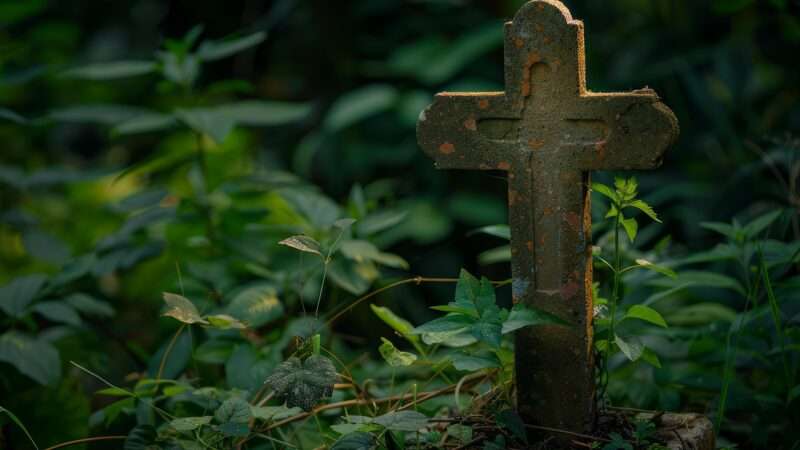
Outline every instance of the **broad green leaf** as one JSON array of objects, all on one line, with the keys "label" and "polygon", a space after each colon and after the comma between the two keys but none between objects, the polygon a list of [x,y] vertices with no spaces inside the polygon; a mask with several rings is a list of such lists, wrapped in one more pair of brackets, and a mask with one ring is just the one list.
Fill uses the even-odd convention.
[{"label": "broad green leaf", "polygon": [[375,438],[371,433],[357,431],[352,433],[347,434],[341,437],[331,446],[331,450],[373,450],[375,447]]},{"label": "broad green leaf", "polygon": [[253,126],[273,126],[282,125],[301,120],[307,117],[310,113],[312,109],[312,105],[308,103],[299,103],[276,101],[269,101],[250,100],[220,105],[216,107],[218,113],[233,121],[237,124]]},{"label": "broad green leaf", "polygon": [[768,227],[783,214],[783,210],[775,210],[762,215],[747,224],[743,229],[744,235],[748,238],[753,239],[757,238],[760,233]]},{"label": "broad green leaf", "polygon": [[746,295],[744,289],[737,280],[728,276],[718,273],[706,271],[681,271],[676,279],[668,279],[660,278],[652,280],[648,284],[655,286],[659,286],[669,288],[683,284],[690,283],[695,287],[710,287],[734,290],[742,295]]},{"label": "broad green leaf", "polygon": [[495,317],[487,318],[483,315],[481,319],[474,323],[470,328],[470,332],[476,339],[489,345],[494,349],[496,349],[500,347],[502,339],[502,326],[499,317]]},{"label": "broad green leaf", "polygon": [[643,259],[636,259],[635,261],[639,267],[659,273],[674,279],[678,276],[672,269],[663,266],[657,265],[647,260]]},{"label": "broad green leaf", "polygon": [[455,297],[455,303],[466,306],[475,306],[475,299],[480,292],[481,286],[480,281],[464,269],[462,269],[459,275],[459,279],[456,286]]},{"label": "broad green leaf", "polygon": [[223,402],[215,412],[214,415],[214,419],[219,423],[223,424],[231,422],[238,423],[246,423],[251,419],[252,415],[249,403],[243,399],[238,397],[231,397]]},{"label": "broad green leaf", "polygon": [[606,197],[616,204],[620,203],[620,200],[615,191],[610,187],[600,183],[592,183],[591,187],[593,192],[596,192]]},{"label": "broad green leaf", "polygon": [[235,120],[215,108],[200,107],[196,108],[186,108],[176,110],[175,115],[193,130],[199,133],[207,135],[213,139],[218,144],[222,143],[235,126]]},{"label": "broad green leaf", "polygon": [[511,259],[511,245],[504,245],[483,252],[478,255],[478,262],[483,266],[491,265],[492,264],[509,262]]},{"label": "broad green leaf", "polygon": [[62,73],[62,77],[91,80],[111,80],[142,75],[154,72],[157,67],[153,61],[143,61],[129,60],[127,61],[117,61],[111,62],[90,64],[68,70]]},{"label": "broad green leaf", "polygon": [[476,297],[475,298],[475,306],[482,317],[487,311],[496,309],[496,297],[493,285],[486,277],[482,277],[480,281],[480,287]]},{"label": "broad green leaf", "polygon": [[661,222],[656,213],[652,208],[652,207],[642,200],[635,200],[627,205],[627,206],[635,208],[643,212],[654,221],[658,223],[662,223]]},{"label": "broad green leaf", "polygon": [[60,239],[46,232],[36,229],[28,229],[23,234],[23,244],[30,255],[39,260],[60,266],[70,259],[71,253],[67,244]]},{"label": "broad green leaf", "polygon": [[737,317],[737,311],[720,303],[704,302],[680,307],[675,310],[666,313],[668,322],[676,326],[700,326],[719,321],[732,323]]},{"label": "broad green leaf", "polygon": [[732,240],[736,241],[738,236],[737,228],[729,224],[716,222],[701,222],[700,227],[714,231]]},{"label": "broad green leaf", "polygon": [[379,352],[387,363],[392,367],[399,367],[410,366],[417,360],[417,356],[415,354],[408,352],[402,352],[395,347],[392,342],[382,337],[381,339],[383,343],[379,347]]},{"label": "broad green leaf", "polygon": [[254,418],[266,421],[275,421],[280,420],[300,414],[303,409],[297,407],[289,408],[283,405],[278,406],[251,406],[251,413]]},{"label": "broad green leaf", "polygon": [[78,105],[59,109],[51,111],[47,117],[52,120],[57,121],[75,123],[91,123],[107,125],[116,125],[122,122],[150,112],[146,110],[125,105],[101,104],[92,104],[88,105]]},{"label": "broad green leaf", "polygon": [[194,351],[194,358],[198,361],[210,364],[224,364],[230,357],[233,350],[234,344],[232,341],[212,339],[209,339],[200,344]]},{"label": "broad green leaf", "polygon": [[174,318],[179,321],[188,324],[199,323],[208,324],[208,322],[202,318],[194,304],[188,299],[180,295],[169,293],[164,293],[163,297],[168,309],[161,315]]},{"label": "broad green leaf", "polygon": [[387,110],[393,105],[397,96],[397,90],[389,84],[374,84],[365,86],[349,92],[343,95],[335,101],[328,112],[324,122],[324,127],[332,132],[336,132],[365,119]]},{"label": "broad green leaf", "polygon": [[471,307],[464,305],[460,305],[456,303],[452,302],[447,305],[438,305],[430,307],[431,309],[443,312],[463,314],[477,319],[480,317],[479,313],[475,307]]},{"label": "broad green leaf", "polygon": [[114,315],[114,309],[106,302],[101,301],[83,293],[75,293],[63,300],[79,312],[85,315],[101,317],[110,317]]},{"label": "broad green leaf", "polygon": [[56,322],[76,326],[80,326],[82,322],[80,317],[71,306],[62,301],[45,301],[36,303],[33,307],[33,310],[52,322]]},{"label": "broad green leaf", "polygon": [[227,307],[227,311],[230,315],[246,324],[250,327],[256,328],[284,316],[284,308],[278,297],[275,288],[269,285],[257,285],[245,289],[236,295]]},{"label": "broad green leaf", "polygon": [[227,39],[219,41],[213,41],[209,40],[202,43],[198,49],[197,55],[201,60],[208,61],[212,61],[228,57],[252,47],[256,46],[261,43],[266,39],[267,35],[263,30],[258,32],[237,38]]},{"label": "broad green leaf", "polygon": [[289,407],[299,407],[308,412],[323,399],[327,398],[332,394],[333,386],[337,379],[336,369],[329,359],[320,355],[312,355],[303,362],[294,356],[280,364],[265,382],[275,392],[276,398],[280,401],[285,401]]},{"label": "broad green leaf", "polygon": [[459,351],[450,356],[454,369],[461,371],[470,371],[470,372],[488,368],[500,367],[501,364],[498,358],[492,354],[488,354],[484,356],[470,355]]},{"label": "broad green leaf", "polygon": [[400,223],[407,217],[408,213],[405,211],[379,210],[371,213],[366,216],[356,224],[356,231],[361,236],[368,236],[388,229]]},{"label": "broad green leaf", "polygon": [[252,393],[262,387],[264,380],[274,368],[275,363],[269,360],[262,359],[258,352],[249,344],[245,343],[239,343],[230,355],[229,359],[225,363],[225,378],[228,386],[232,388],[248,391]]},{"label": "broad green leaf", "polygon": [[47,281],[47,276],[40,274],[34,274],[16,278],[4,286],[0,288],[0,308],[8,315],[19,318],[24,315],[28,305],[33,301],[42,289]]},{"label": "broad green leaf", "polygon": [[158,131],[169,129],[174,127],[179,123],[175,116],[168,114],[149,112],[132,117],[119,123],[111,130],[112,134],[121,135],[125,135]]},{"label": "broad green leaf", "polygon": [[653,366],[657,368],[661,368],[662,366],[659,358],[655,352],[652,349],[645,347],[641,355],[641,359]]},{"label": "broad green leaf", "polygon": [[58,350],[43,340],[38,340],[17,331],[9,331],[0,336],[0,360],[8,363],[25,375],[43,385],[54,385],[59,379],[61,375],[61,362]]},{"label": "broad green leaf", "polygon": [[389,430],[394,431],[405,431],[412,432],[428,426],[428,417],[419,412],[410,410],[404,410],[402,411],[395,411],[376,417],[372,422],[384,427]]},{"label": "broad green leaf", "polygon": [[233,317],[229,315],[223,314],[207,315],[205,319],[209,322],[210,326],[215,328],[222,329],[242,329],[246,328],[245,324]]},{"label": "broad green leaf", "polygon": [[667,324],[659,312],[645,305],[633,305],[628,310],[623,319],[637,319],[651,323],[664,328],[667,328]]},{"label": "broad green leaf", "polygon": [[328,276],[330,280],[339,287],[357,296],[363,295],[369,288],[373,281],[374,281],[381,275],[372,263],[358,263],[345,258],[337,258],[329,265]]},{"label": "broad green leaf", "polygon": [[178,418],[170,421],[169,425],[176,430],[180,432],[188,431],[192,431],[210,423],[213,417],[211,416],[200,416],[196,417],[190,417]]},{"label": "broad green leaf", "polygon": [[463,347],[476,343],[478,341],[472,334],[469,327],[464,327],[464,328],[447,331],[429,332],[424,333],[421,335],[423,343],[430,345],[442,344],[443,345],[456,348]]},{"label": "broad green leaf", "polygon": [[635,218],[627,218],[620,221],[626,233],[629,238],[630,242],[634,241],[638,231],[638,224]]},{"label": "broad green leaf", "polygon": [[475,323],[475,319],[461,314],[449,314],[443,317],[435,319],[417,327],[412,330],[412,334],[423,334],[432,333],[449,332],[466,329]]},{"label": "broad green leaf", "polygon": [[521,304],[515,304],[512,308],[508,317],[503,323],[502,328],[502,333],[506,334],[527,326],[546,325],[556,325],[571,326],[570,323],[552,314],[525,306]]},{"label": "broad green leaf", "polygon": [[346,240],[341,242],[340,246],[340,250],[343,255],[358,262],[371,261],[388,267],[408,269],[409,265],[404,259],[396,255],[382,252],[370,242],[362,240]]},{"label": "broad green leaf", "polygon": [[286,188],[279,191],[280,196],[284,198],[292,207],[295,211],[305,217],[314,228],[321,229],[329,228],[334,222],[342,216],[340,206],[328,197],[315,190],[304,188]]},{"label": "broad green leaf", "polygon": [[615,335],[615,343],[630,361],[636,361],[641,357],[645,347],[636,337],[628,337],[624,338],[618,335]]},{"label": "broad green leaf", "polygon": [[319,243],[311,237],[303,235],[296,235],[285,239],[279,242],[279,244],[304,252],[315,254],[321,257],[323,256],[321,252],[321,247]]}]

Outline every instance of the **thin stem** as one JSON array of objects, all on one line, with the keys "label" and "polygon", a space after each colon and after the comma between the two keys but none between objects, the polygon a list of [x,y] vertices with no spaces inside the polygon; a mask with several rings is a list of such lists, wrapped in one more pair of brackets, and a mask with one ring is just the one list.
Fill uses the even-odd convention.
[{"label": "thin stem", "polygon": [[67,447],[88,442],[100,441],[105,440],[123,440],[127,439],[127,436],[116,435],[114,436],[101,436],[85,438],[60,443],[54,446],[49,447],[43,450],[53,450]]},{"label": "thin stem", "polygon": [[619,242],[620,226],[620,213],[615,217],[614,228],[614,258],[612,294],[610,300],[610,321],[607,335],[606,348],[603,365],[603,385],[607,387],[610,377],[609,362],[615,336],[615,329],[616,321],[615,319],[618,300],[620,280],[621,276],[620,270],[621,266],[621,255]]}]

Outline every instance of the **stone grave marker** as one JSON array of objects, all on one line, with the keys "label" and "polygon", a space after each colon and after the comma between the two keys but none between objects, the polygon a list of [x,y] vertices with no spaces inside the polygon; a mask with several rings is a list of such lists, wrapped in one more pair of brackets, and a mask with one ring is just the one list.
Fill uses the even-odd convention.
[{"label": "stone grave marker", "polygon": [[572,18],[568,9],[556,0],[531,0],[505,26],[505,92],[446,92],[437,94],[433,103],[420,114],[417,131],[420,147],[443,169],[499,170],[507,173],[514,301],[546,310],[573,323],[573,327],[544,326],[519,330],[516,340],[516,374],[517,408],[526,422],[577,432],[590,431],[595,423],[595,379],[593,355],[591,282],[592,278],[589,177],[592,170],[652,169],[659,165],[663,154],[678,136],[678,120],[653,91],[648,88],[621,93],[597,93],[587,90],[585,76],[583,23]]}]

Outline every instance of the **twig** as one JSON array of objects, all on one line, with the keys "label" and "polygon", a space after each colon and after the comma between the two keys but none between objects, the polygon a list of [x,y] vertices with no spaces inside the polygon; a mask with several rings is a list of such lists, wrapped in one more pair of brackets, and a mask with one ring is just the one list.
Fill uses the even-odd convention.
[{"label": "twig", "polygon": [[589,440],[607,442],[612,442],[609,439],[580,433],[573,432],[566,430],[555,428],[537,425],[525,424],[525,427],[537,430],[550,432],[557,433]]},{"label": "twig", "polygon": [[127,436],[116,435],[114,436],[101,436],[84,438],[60,443],[54,446],[49,447],[43,450],[51,450],[68,447],[74,445],[89,442],[107,440],[123,440],[127,439]]}]

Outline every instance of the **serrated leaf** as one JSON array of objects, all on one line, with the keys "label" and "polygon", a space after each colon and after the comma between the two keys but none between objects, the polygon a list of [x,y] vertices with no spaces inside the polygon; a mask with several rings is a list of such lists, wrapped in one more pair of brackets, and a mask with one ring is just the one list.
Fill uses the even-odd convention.
[{"label": "serrated leaf", "polygon": [[118,61],[90,64],[68,70],[62,73],[62,77],[89,80],[110,80],[138,76],[154,72],[156,69],[156,64],[152,61],[143,61],[129,60],[127,61]]},{"label": "serrated leaf", "polygon": [[610,199],[614,203],[619,203],[620,200],[615,191],[610,187],[600,183],[592,183],[591,187],[593,192],[596,192]]},{"label": "serrated leaf", "polygon": [[329,397],[333,390],[333,386],[338,376],[334,365],[329,359],[320,355],[312,355],[302,363],[297,357],[291,357],[279,365],[272,374],[264,382],[275,391],[276,398],[287,403],[291,407],[299,407],[308,412],[323,399]]},{"label": "serrated leaf", "polygon": [[227,311],[230,315],[251,327],[256,328],[284,316],[284,307],[277,296],[277,292],[274,287],[267,285],[259,285],[251,287],[245,289],[236,295],[227,307]]},{"label": "serrated leaf", "polygon": [[215,412],[214,414],[214,418],[218,423],[223,424],[231,422],[238,423],[246,423],[251,419],[252,415],[249,403],[241,398],[237,397],[231,397],[223,402]]},{"label": "serrated leaf", "polygon": [[651,206],[642,200],[635,200],[627,204],[627,206],[635,208],[643,212],[654,221],[658,223],[662,223],[661,222],[656,213]]},{"label": "serrated leaf", "polygon": [[44,286],[47,280],[47,276],[39,274],[34,274],[16,278],[4,286],[0,288],[0,308],[8,315],[19,318],[24,315],[28,305],[33,301]]},{"label": "serrated leaf", "polygon": [[633,305],[628,310],[623,319],[637,319],[651,323],[664,328],[667,328],[667,324],[659,312],[645,305]]},{"label": "serrated leaf", "polygon": [[264,31],[260,31],[255,33],[240,37],[218,41],[204,41],[200,46],[197,52],[197,56],[204,61],[212,61],[224,58],[236,54],[261,43],[266,39],[267,35]]},{"label": "serrated leaf", "polygon": [[515,304],[512,308],[507,319],[503,322],[502,329],[502,333],[506,334],[527,326],[546,325],[556,325],[571,326],[570,323],[552,314],[525,306],[521,304]]},{"label": "serrated leaf", "polygon": [[408,410],[390,412],[374,419],[373,423],[380,425],[391,431],[405,431],[412,432],[428,426],[428,417],[423,414],[416,411]]},{"label": "serrated leaf", "polygon": [[188,324],[199,323],[204,324],[208,324],[208,322],[202,318],[194,304],[188,299],[180,295],[169,293],[164,293],[163,298],[167,305],[167,310],[161,315],[164,316],[171,317],[181,322]]},{"label": "serrated leaf", "polygon": [[48,343],[42,340],[38,340],[17,331],[9,331],[0,336],[0,361],[4,361],[10,364],[22,373],[43,385],[54,385],[59,379],[61,375],[61,362],[58,350]]},{"label": "serrated leaf", "polygon": [[486,320],[483,316],[479,321],[475,322],[470,328],[470,332],[476,339],[489,345],[495,349],[499,348],[502,340],[502,325],[499,321],[499,316],[496,321],[491,319]]},{"label": "serrated leaf", "polygon": [[379,352],[387,363],[392,367],[399,367],[410,366],[417,360],[417,356],[415,354],[408,352],[402,352],[395,347],[392,342],[382,337],[381,339],[383,343],[379,347]]},{"label": "serrated leaf", "polygon": [[210,423],[213,417],[211,416],[200,416],[196,417],[190,417],[178,418],[170,421],[169,425],[176,430],[180,432],[187,431],[192,431]]},{"label": "serrated leaf", "polygon": [[455,297],[455,303],[462,305],[471,307],[475,306],[475,299],[478,295],[480,293],[481,285],[479,280],[464,269],[462,269],[459,275],[459,279],[456,286]]},{"label": "serrated leaf", "polygon": [[323,257],[320,244],[311,237],[303,235],[295,235],[280,241],[279,244],[293,248],[300,251],[315,254],[321,257]]},{"label": "serrated leaf", "polygon": [[638,231],[638,222],[633,218],[621,219],[621,224],[623,227],[631,243],[634,241]]},{"label": "serrated leaf", "polygon": [[645,347],[636,337],[629,337],[623,338],[619,335],[615,335],[615,343],[630,361],[636,361],[641,357]]}]

